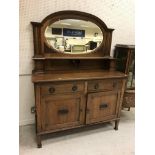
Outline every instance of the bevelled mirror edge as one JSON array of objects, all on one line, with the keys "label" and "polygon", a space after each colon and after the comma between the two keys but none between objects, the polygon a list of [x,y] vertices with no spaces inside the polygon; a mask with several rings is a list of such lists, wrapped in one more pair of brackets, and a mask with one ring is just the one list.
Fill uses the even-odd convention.
[{"label": "bevelled mirror edge", "polygon": [[79,19],[69,18],[70,19],[65,19],[55,21],[57,22],[52,23],[46,27],[44,34],[45,39],[45,43],[52,49],[54,48],[56,50],[65,54],[86,54],[92,52],[97,48],[98,48],[103,41],[104,39],[104,31],[102,31],[95,23],[91,23],[93,22],[87,20],[87,21]]}]

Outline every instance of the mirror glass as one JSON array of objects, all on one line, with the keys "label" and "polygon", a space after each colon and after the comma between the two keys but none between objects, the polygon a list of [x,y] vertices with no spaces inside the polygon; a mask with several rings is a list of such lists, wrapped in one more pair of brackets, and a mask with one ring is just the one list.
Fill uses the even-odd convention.
[{"label": "mirror glass", "polygon": [[46,27],[45,34],[44,33],[47,42],[49,45],[55,49],[64,53],[73,54],[77,54],[88,53],[94,50],[95,49],[102,43],[103,39],[103,35],[101,29],[95,24],[89,21],[80,20],[76,19],[63,19],[65,20],[60,20]]}]

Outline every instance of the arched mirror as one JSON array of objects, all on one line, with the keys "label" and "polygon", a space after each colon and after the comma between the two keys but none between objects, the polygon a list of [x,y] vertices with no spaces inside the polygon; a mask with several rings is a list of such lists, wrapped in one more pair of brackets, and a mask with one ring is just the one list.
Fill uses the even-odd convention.
[{"label": "arched mirror", "polygon": [[89,21],[78,19],[64,19],[54,22],[46,27],[45,30],[44,34],[45,40],[49,47],[53,48],[60,52],[70,54],[84,54],[89,53],[93,51],[100,46],[104,39],[104,35],[100,28],[94,23]]},{"label": "arched mirror", "polygon": [[113,29],[108,28],[104,22],[102,20],[95,16],[91,14],[83,12],[81,12],[73,10],[63,10],[65,11],[61,11],[53,13],[44,18],[41,22],[31,22],[33,26],[34,44],[35,56],[37,60],[39,56],[41,58],[43,57],[47,59],[60,58],[77,58],[75,59],[82,58],[98,58],[110,55],[112,36]]}]

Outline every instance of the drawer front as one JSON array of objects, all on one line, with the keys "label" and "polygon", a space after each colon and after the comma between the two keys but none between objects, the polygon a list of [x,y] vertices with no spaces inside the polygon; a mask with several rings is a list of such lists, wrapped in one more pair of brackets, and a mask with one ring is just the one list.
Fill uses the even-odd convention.
[{"label": "drawer front", "polygon": [[61,83],[53,83],[45,84],[41,86],[41,94],[43,95],[58,94],[70,93],[83,92],[84,90],[84,82],[61,82],[63,83],[59,82]]},{"label": "drawer front", "polygon": [[121,94],[115,91],[108,91],[110,92],[106,92],[92,93],[88,94],[87,106],[87,110],[86,121],[87,124],[92,123],[103,121],[110,119],[112,119],[116,118],[117,113],[119,104],[120,95]]},{"label": "drawer front", "polygon": [[122,84],[122,80],[117,80],[109,79],[107,80],[97,80],[89,81],[88,84],[88,92],[101,91],[111,91],[121,89]]}]

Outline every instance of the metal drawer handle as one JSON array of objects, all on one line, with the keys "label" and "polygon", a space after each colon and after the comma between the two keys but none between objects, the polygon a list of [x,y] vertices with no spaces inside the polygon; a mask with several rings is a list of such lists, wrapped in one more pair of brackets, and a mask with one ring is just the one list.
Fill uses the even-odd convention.
[{"label": "metal drawer handle", "polygon": [[69,110],[68,112],[68,109],[60,109],[59,111],[58,109],[58,114],[65,115],[63,114],[68,114]]},{"label": "metal drawer handle", "polygon": [[99,88],[99,84],[97,82],[94,86],[94,89],[98,90],[97,89]]},{"label": "metal drawer handle", "polygon": [[77,91],[78,87],[77,86],[73,86],[72,89],[72,91]]},{"label": "metal drawer handle", "polygon": [[108,104],[106,103],[101,103],[99,107],[100,110],[108,107]]},{"label": "metal drawer handle", "polygon": [[49,93],[54,93],[55,92],[55,88],[54,87],[50,87],[52,88],[49,88]]}]

